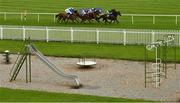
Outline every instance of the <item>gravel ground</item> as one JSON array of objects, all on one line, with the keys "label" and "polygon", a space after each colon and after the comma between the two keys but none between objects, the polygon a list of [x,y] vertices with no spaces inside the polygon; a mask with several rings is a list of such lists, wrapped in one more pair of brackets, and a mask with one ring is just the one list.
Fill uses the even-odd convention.
[{"label": "gravel ground", "polygon": [[177,64],[177,68],[175,71],[170,63],[168,73],[168,78],[163,80],[160,87],[156,88],[154,84],[148,84],[147,88],[144,87],[144,63],[142,62],[127,61],[123,60],[100,59],[96,59],[97,65],[93,68],[79,68],[76,64],[79,60],[76,58],[68,58],[46,57],[51,61],[58,67],[62,68],[63,71],[70,74],[77,74],[80,78],[83,87],[79,89],[74,89],[69,86],[73,85],[72,81],[68,80],[57,75],[52,71],[36,57],[32,56],[32,83],[25,83],[25,67],[21,70],[16,80],[17,81],[9,82],[10,78],[10,71],[12,67],[15,62],[17,55],[11,55],[11,64],[4,64],[2,55],[0,53],[0,87],[4,87],[20,89],[35,90],[43,91],[58,92],[73,93],[106,96],[115,97],[132,98],[163,101],[175,101],[180,100],[180,64]]}]

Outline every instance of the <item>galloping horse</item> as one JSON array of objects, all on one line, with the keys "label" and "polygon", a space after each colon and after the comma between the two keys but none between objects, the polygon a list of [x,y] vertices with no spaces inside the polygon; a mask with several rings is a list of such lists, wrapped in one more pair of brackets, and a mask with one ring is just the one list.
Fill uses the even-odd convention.
[{"label": "galloping horse", "polygon": [[[104,22],[105,20],[105,25],[108,21],[109,23],[116,22],[119,23],[118,18],[116,17],[120,16],[121,16],[121,15],[120,11],[116,11],[115,9],[112,9],[112,15],[107,14],[101,15],[98,19],[98,20],[102,18],[103,20]],[[108,20],[109,20],[111,21],[109,22]]]},{"label": "galloping horse", "polygon": [[59,23],[63,18],[64,14],[64,13],[60,13],[55,16],[57,19]]},{"label": "galloping horse", "polygon": [[70,19],[74,24],[76,20],[77,23],[79,21],[77,19],[79,14],[76,9],[75,11],[72,15],[65,13],[60,13],[56,15],[57,20],[60,22],[66,22],[64,21],[68,22]]},{"label": "galloping horse", "polygon": [[96,20],[97,22],[97,18],[99,14],[99,11],[94,11],[96,12],[93,12],[82,15],[79,14],[79,18],[81,19],[81,23],[85,23],[85,21],[89,21],[90,24],[92,20]]}]

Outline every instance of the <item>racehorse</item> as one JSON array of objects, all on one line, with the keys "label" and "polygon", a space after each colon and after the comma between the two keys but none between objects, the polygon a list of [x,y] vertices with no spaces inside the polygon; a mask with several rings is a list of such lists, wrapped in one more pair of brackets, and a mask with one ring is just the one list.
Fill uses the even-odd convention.
[{"label": "racehorse", "polygon": [[71,14],[64,13],[60,13],[56,15],[57,20],[60,22],[68,22],[70,20],[74,23],[76,22],[74,21],[78,22],[77,18],[80,16],[78,16],[79,14],[76,9],[73,14],[69,15]]},{"label": "racehorse", "polygon": [[[102,17],[103,21],[105,21],[105,25],[107,22],[110,23],[114,22],[119,23],[118,18],[116,17],[120,16],[121,16],[121,15],[120,11],[116,11],[115,9],[112,9],[112,15],[106,14],[102,15],[98,18],[98,22]],[[111,22],[108,21],[109,19],[110,21]]]},{"label": "racehorse", "polygon": [[81,23],[85,23],[85,21],[88,21],[90,24],[92,20],[97,20],[98,14],[99,16],[99,11],[94,11],[96,12],[93,12],[82,15],[79,14],[79,18],[81,19]]},{"label": "racehorse", "polygon": [[64,13],[60,13],[55,16],[57,19],[59,23],[63,18],[64,14]]}]

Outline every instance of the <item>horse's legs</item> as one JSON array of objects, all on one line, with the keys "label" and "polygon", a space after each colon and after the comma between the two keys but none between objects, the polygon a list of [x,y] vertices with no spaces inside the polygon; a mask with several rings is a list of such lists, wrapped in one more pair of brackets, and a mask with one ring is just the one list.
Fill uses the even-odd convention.
[{"label": "horse's legs", "polygon": [[62,18],[60,17],[58,17],[57,20],[58,23],[61,23]]},{"label": "horse's legs", "polygon": [[81,19],[81,23],[84,23],[85,24],[86,19]]},{"label": "horse's legs", "polygon": [[58,17],[57,20],[58,24],[60,21],[60,19]]},{"label": "horse's legs", "polygon": [[92,20],[88,19],[89,23],[91,23],[91,21]]},{"label": "horse's legs", "polygon": [[83,20],[81,18],[81,23],[83,23]]},{"label": "horse's legs", "polygon": [[95,20],[99,23],[100,22],[99,19],[101,18],[96,17]]},{"label": "horse's legs", "polygon": [[79,22],[75,16],[74,21],[78,23],[79,23]]},{"label": "horse's legs", "polygon": [[84,20],[81,18],[81,22],[79,23],[83,23]]},{"label": "horse's legs", "polygon": [[80,22],[76,19],[74,20],[78,23]]},{"label": "horse's legs", "polygon": [[106,25],[107,23],[107,19],[105,18],[103,18],[103,20],[105,23]]},{"label": "horse's legs", "polygon": [[110,25],[110,23],[107,18],[102,19],[105,21],[105,24],[109,23]]},{"label": "horse's legs", "polygon": [[75,23],[75,19],[71,19],[72,22]]},{"label": "horse's legs", "polygon": [[116,18],[117,25],[119,22]]},{"label": "horse's legs", "polygon": [[117,18],[115,20],[117,23],[118,25],[119,22]]},{"label": "horse's legs", "polygon": [[57,18],[59,19],[59,23],[62,23],[63,22],[63,18],[59,18],[61,17]]},{"label": "horse's legs", "polygon": [[68,23],[69,21],[69,19],[68,19],[64,22]]}]

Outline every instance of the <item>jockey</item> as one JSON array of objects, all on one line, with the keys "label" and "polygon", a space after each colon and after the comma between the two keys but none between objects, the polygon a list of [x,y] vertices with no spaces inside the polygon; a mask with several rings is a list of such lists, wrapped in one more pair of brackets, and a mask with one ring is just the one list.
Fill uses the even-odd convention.
[{"label": "jockey", "polygon": [[87,14],[88,10],[89,9],[84,8],[79,10],[81,11],[79,12],[82,16],[86,14]]},{"label": "jockey", "polygon": [[94,12],[94,8],[89,8],[88,10],[87,8],[87,13],[91,13]]},{"label": "jockey", "polygon": [[99,15],[103,15],[104,14],[102,9],[100,8],[94,8],[93,10],[94,12],[98,11]]},{"label": "jockey", "polygon": [[79,10],[80,15],[82,15],[82,16],[91,12],[88,11],[91,9],[87,8],[84,8]]},{"label": "jockey", "polygon": [[86,14],[88,13],[84,10],[82,10],[82,16]]},{"label": "jockey", "polygon": [[69,15],[70,15],[74,14],[75,10],[74,8],[70,7],[66,9],[65,8],[65,12]]},{"label": "jockey", "polygon": [[108,16],[107,14],[108,17],[113,16],[113,11],[111,10],[107,10],[107,12]]}]

